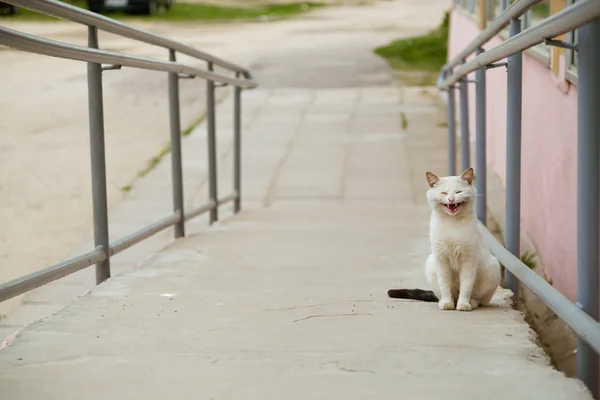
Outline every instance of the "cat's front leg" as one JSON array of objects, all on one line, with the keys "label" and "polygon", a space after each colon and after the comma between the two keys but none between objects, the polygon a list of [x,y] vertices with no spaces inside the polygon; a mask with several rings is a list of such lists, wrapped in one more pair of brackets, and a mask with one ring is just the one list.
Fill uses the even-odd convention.
[{"label": "cat's front leg", "polygon": [[470,311],[477,306],[477,302],[471,302],[471,297],[476,279],[477,275],[477,271],[476,264],[470,261],[462,263],[459,273],[460,284],[459,295],[456,309],[460,311]]},{"label": "cat's front leg", "polygon": [[438,304],[441,310],[451,310],[455,309],[455,305],[454,300],[452,296],[452,272],[448,265],[445,262],[438,259],[437,262],[437,270],[438,282],[440,290],[441,297]]}]

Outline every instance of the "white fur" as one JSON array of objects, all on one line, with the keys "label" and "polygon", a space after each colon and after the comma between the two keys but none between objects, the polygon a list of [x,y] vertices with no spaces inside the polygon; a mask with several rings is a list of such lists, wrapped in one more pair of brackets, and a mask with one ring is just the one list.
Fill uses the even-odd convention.
[{"label": "white fur", "polygon": [[[489,303],[500,282],[500,269],[498,261],[490,252],[479,230],[475,210],[476,189],[472,184],[473,170],[470,168],[460,176],[438,177],[428,172],[427,177],[431,187],[427,192],[427,199],[432,209],[430,224],[430,239],[432,251],[426,262],[426,276],[428,281],[439,300],[439,307],[443,310],[452,310],[469,311],[476,308],[480,305],[485,306]],[[453,212],[445,206],[453,202],[461,205]]]}]

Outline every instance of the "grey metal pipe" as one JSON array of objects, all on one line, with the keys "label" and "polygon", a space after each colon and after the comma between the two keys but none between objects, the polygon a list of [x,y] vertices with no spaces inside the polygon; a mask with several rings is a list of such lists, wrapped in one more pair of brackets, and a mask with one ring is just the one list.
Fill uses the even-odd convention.
[{"label": "grey metal pipe", "polygon": [[133,233],[116,241],[110,245],[110,255],[113,256],[127,249],[149,237],[171,226],[176,224],[183,219],[181,213],[178,211],[173,214],[158,221]]},{"label": "grey metal pipe", "polygon": [[457,55],[444,67],[447,69],[453,68],[459,65],[472,54],[509,25],[511,19],[518,18],[536,4],[541,2],[544,0],[518,0],[507,8],[508,4],[503,5],[503,11],[501,15],[493,21],[489,23],[487,27],[475,38]]},{"label": "grey metal pipe", "polygon": [[[486,142],[486,68],[482,67],[476,71],[476,98],[475,102],[476,110],[476,184],[477,191],[476,208],[479,220],[485,225],[487,224],[487,203],[486,199],[487,191],[487,179]],[[481,48],[477,48],[477,55],[481,54],[485,51]]]},{"label": "grey metal pipe", "polygon": [[[102,76],[101,64],[90,62],[87,66],[88,90],[89,123],[92,181],[93,218],[94,222],[94,239],[96,247],[100,246],[106,252],[106,258],[96,265],[96,284],[101,283],[110,277],[109,234],[107,204],[106,171],[104,130],[103,99]],[[88,27],[88,45],[92,48],[98,48],[98,33],[96,27]]]},{"label": "grey metal pipe", "polygon": [[578,0],[578,1],[561,11],[547,18],[516,36],[476,57],[456,69],[453,74],[444,79],[438,86],[440,89],[445,90],[450,86],[469,73],[474,71],[482,66],[488,65],[512,55],[544,42],[548,38],[552,38],[568,32],[600,17],[600,1],[596,0]]},{"label": "grey metal pipe", "polygon": [[217,203],[218,206],[225,204],[229,202],[234,201],[239,198],[239,197],[238,193],[234,192],[235,193],[232,193],[219,199]]},{"label": "grey metal pipe", "polygon": [[455,89],[453,85],[448,88],[448,147],[448,173],[450,177],[456,175],[456,122],[455,99]]},{"label": "grey metal pipe", "polygon": [[[598,244],[600,240],[599,224],[600,216],[600,121],[598,114],[600,107],[600,34],[600,19],[579,29],[578,73],[579,77],[578,93],[577,200],[577,266],[578,306],[593,319],[599,321],[599,259]],[[598,389],[599,367],[598,356],[582,337],[577,340],[577,375],[588,387],[597,400],[599,397]]]},{"label": "grey metal pipe", "polygon": [[[170,72],[168,75],[169,99],[170,128],[171,150],[171,164],[172,180],[173,202],[173,210],[183,216],[184,214],[184,195],[183,182],[182,161],[181,138],[179,91],[179,78],[177,73]],[[176,238],[185,236],[185,218],[181,218],[174,228],[174,234]],[[176,62],[176,52],[173,50],[169,50],[169,55],[170,61]]]},{"label": "grey metal pipe", "polygon": [[[506,209],[505,234],[505,244],[507,249],[517,257],[520,257],[520,204],[521,182],[521,146],[522,112],[522,53],[517,53],[508,57],[507,90],[507,117],[506,172],[506,184],[505,205]],[[518,308],[519,300],[519,283],[509,270],[504,272],[505,286],[513,291],[514,295],[513,301],[516,308]],[[518,34],[521,28],[521,20],[513,19],[510,24],[510,36],[512,37]]]},{"label": "grey metal pipe", "polygon": [[524,13],[523,16],[519,19],[521,19],[522,25],[522,29],[527,29],[532,26],[532,11],[531,9]]},{"label": "grey metal pipe", "polygon": [[468,87],[466,77],[459,81],[460,103],[460,116],[461,138],[461,155],[462,171],[464,171],[471,166],[470,159],[470,144],[469,121]]},{"label": "grey metal pipe", "polygon": [[200,78],[247,88],[253,88],[257,86],[256,81],[239,79],[218,74],[198,68],[189,66],[183,64],[130,55],[109,51],[88,48],[47,39],[24,33],[0,26],[0,44],[13,48],[33,53],[67,59],[104,64],[116,65],[160,71],[181,73]]},{"label": "grey metal pipe", "polygon": [[217,207],[217,203],[213,201],[208,201],[208,202],[196,208],[189,211],[185,214],[185,220],[187,221],[195,217],[210,211],[211,210],[216,207]]},{"label": "grey metal pipe", "polygon": [[234,190],[237,194],[234,203],[234,213],[238,213],[241,209],[241,179],[242,174],[241,159],[242,150],[241,145],[241,88],[237,87],[234,90],[234,146],[233,144],[234,152],[234,178],[233,176],[234,184]]},{"label": "grey metal pipe", "polygon": [[[207,139],[208,161],[209,191],[209,200],[218,204],[218,192],[217,169],[216,130],[216,118],[215,95],[215,86],[213,81],[207,81],[207,109],[206,113],[207,119]],[[210,210],[210,225],[218,221],[218,207],[215,207]],[[210,62],[207,67],[211,71],[213,70],[213,66]]]},{"label": "grey metal pipe", "polygon": [[500,262],[534,294],[545,304],[575,332],[580,338],[591,346],[596,352],[600,353],[600,325],[593,319],[523,263],[500,244],[488,230],[480,223],[480,229],[491,252]]},{"label": "grey metal pipe", "polygon": [[102,263],[106,258],[103,248],[97,248],[94,250],[79,256],[62,262],[52,266],[15,279],[0,285],[0,303],[27,292],[64,277],[95,264]]},{"label": "grey metal pipe", "polygon": [[237,72],[241,72],[245,77],[250,77],[249,71],[245,68],[172,40],[166,37],[133,27],[115,20],[81,8],[60,1],[52,0],[6,0],[7,3],[78,23],[88,26],[94,26],[101,30],[131,39],[177,51],[195,58],[203,60]]}]

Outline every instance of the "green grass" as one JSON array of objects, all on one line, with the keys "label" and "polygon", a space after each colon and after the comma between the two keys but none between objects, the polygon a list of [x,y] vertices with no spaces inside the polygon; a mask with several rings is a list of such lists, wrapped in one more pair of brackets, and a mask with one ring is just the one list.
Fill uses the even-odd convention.
[{"label": "green grass", "polygon": [[126,185],[122,187],[121,186],[121,190],[125,193],[126,193],[130,192],[133,188],[133,184],[130,184]]},{"label": "green grass", "polygon": [[521,255],[520,260],[531,269],[535,268],[537,264],[535,260],[536,255],[532,252],[525,252],[525,253]]},{"label": "green grass", "polygon": [[197,126],[201,124],[206,118],[206,114],[204,114],[195,121],[187,128],[181,133],[181,136],[184,137],[189,136]]},{"label": "green grass", "polygon": [[[193,3],[175,3],[169,11],[163,11],[151,16],[131,14],[119,12],[109,12],[104,14],[112,18],[122,20],[134,19],[143,20],[180,22],[193,21],[236,21],[264,19],[269,20],[279,19],[300,14],[316,8],[323,7],[324,3],[310,2],[298,2],[283,4],[267,4],[250,7],[237,7],[221,6]],[[18,20],[26,20],[49,21],[58,19],[25,9],[19,9],[18,14],[14,16],[0,17]],[[67,3],[86,9],[86,2],[74,0]]]},{"label": "green grass", "polygon": [[[138,172],[138,178],[144,177],[154,169],[171,150],[171,146],[170,143],[164,146],[158,153],[158,154],[150,159],[147,164],[146,167]],[[202,123],[206,118],[206,114],[202,114],[199,118],[189,125],[186,129],[181,132],[181,137],[186,137],[190,135],[196,127]],[[129,193],[133,189],[134,183],[133,182],[120,188],[123,193]],[[218,105],[224,98],[217,102]]]},{"label": "green grass", "polygon": [[[145,176],[156,167],[165,156],[170,153],[171,149],[171,145],[169,143],[159,151],[157,155],[153,157],[148,162],[146,167],[142,170],[137,173],[140,178]],[[206,118],[206,114],[203,114],[187,128],[181,132],[181,136],[184,137],[189,136],[197,126],[203,122]],[[129,192],[133,188],[133,184],[120,188],[125,192]]]},{"label": "green grass", "polygon": [[550,4],[546,2],[540,2],[542,3],[535,4],[532,8],[532,14],[536,16],[541,18],[545,18],[550,16]]},{"label": "green grass", "polygon": [[250,20],[266,18],[269,19],[277,19],[300,14],[315,8],[325,6],[321,3],[307,2],[295,2],[297,3],[279,4],[267,4],[262,6],[252,7],[229,7],[199,4],[183,3],[176,3],[170,11],[159,14],[152,18],[168,21],[191,21],[195,20],[214,21],[239,20]]},{"label": "green grass", "polygon": [[408,127],[408,120],[406,115],[405,112],[401,112],[400,115],[401,120],[401,124],[402,130],[406,131]]},{"label": "green grass", "polygon": [[[171,149],[171,145],[169,144],[159,150],[159,153],[150,160],[145,168],[139,172],[138,173],[138,177],[142,177],[146,176],[149,172],[155,168],[166,155],[170,153]],[[129,192],[132,188],[132,185],[129,189]]]},{"label": "green grass", "polygon": [[[60,19],[33,11],[25,8],[17,7],[17,11],[16,15],[10,15],[0,14],[0,21],[7,20],[17,20],[46,21],[60,21]],[[79,7],[87,9],[86,1],[78,0],[63,0],[62,2],[73,5]]]},{"label": "green grass", "polygon": [[429,72],[437,74],[445,63],[447,58],[447,48],[449,21],[449,14],[446,13],[441,25],[436,29],[422,36],[415,37],[393,41],[387,45],[375,49],[375,53],[381,57],[386,59],[391,67],[398,70],[419,71]]}]

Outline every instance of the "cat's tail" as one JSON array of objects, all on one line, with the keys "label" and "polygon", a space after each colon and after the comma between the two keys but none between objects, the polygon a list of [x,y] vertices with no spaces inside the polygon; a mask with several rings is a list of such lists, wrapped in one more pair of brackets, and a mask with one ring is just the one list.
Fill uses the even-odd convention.
[{"label": "cat's tail", "polygon": [[428,290],[416,289],[389,289],[388,292],[388,296],[392,298],[409,299],[422,301],[429,302],[438,302],[439,300],[436,296],[433,291]]}]

